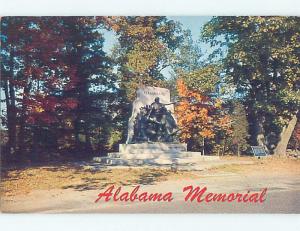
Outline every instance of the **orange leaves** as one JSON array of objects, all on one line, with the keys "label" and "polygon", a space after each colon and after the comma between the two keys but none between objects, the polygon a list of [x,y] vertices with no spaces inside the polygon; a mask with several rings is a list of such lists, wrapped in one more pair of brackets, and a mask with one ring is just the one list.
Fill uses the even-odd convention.
[{"label": "orange leaves", "polygon": [[209,121],[208,117],[208,110],[206,106],[199,103],[203,100],[202,95],[194,91],[190,91],[182,79],[177,80],[177,87],[178,93],[181,98],[180,103],[176,107],[175,114],[176,112],[178,125],[181,130],[181,137],[180,137],[182,141],[186,141],[191,138],[194,134],[198,134],[204,137],[209,137],[213,136],[213,132],[208,129],[207,122]]},{"label": "orange leaves", "polygon": [[220,127],[221,126],[225,126],[223,127],[227,126],[230,126],[231,122],[231,120],[229,116],[223,116],[225,117],[221,117],[219,120]]},{"label": "orange leaves", "polygon": [[187,88],[182,79],[179,79],[177,82],[177,90],[180,97],[186,97],[188,95],[188,91]]},{"label": "orange leaves", "polygon": [[203,130],[199,132],[200,135],[205,138],[213,138],[215,134],[214,133],[211,129],[205,128]]},{"label": "orange leaves", "polygon": [[36,106],[34,109],[35,112],[40,113],[44,112],[45,110],[40,106]]},{"label": "orange leaves", "polygon": [[194,91],[189,91],[187,87],[182,79],[179,79],[177,82],[177,87],[178,93],[180,97],[184,97],[188,98],[192,100],[193,99],[198,101],[202,101],[204,97],[201,94]]},{"label": "orange leaves", "polygon": [[181,141],[186,142],[196,136],[200,136],[204,138],[214,138],[215,134],[217,130],[226,130],[228,135],[230,133],[231,121],[229,117],[220,114],[219,111],[222,107],[222,101],[219,99],[214,100],[208,97],[203,95],[198,92],[189,90],[185,83],[181,78],[177,82],[177,86],[178,94],[180,97],[180,101],[175,110],[178,125],[181,130],[181,134],[180,137]]},{"label": "orange leaves", "polygon": [[223,130],[228,135],[232,134],[233,131],[232,126],[232,119],[227,115],[224,116],[219,118],[218,123],[219,129]]}]

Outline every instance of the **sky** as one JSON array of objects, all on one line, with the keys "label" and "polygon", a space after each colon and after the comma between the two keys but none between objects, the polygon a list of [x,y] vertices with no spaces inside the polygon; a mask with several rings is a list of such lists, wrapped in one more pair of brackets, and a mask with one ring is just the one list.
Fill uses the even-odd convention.
[{"label": "sky", "polygon": [[178,22],[182,23],[184,29],[190,29],[192,34],[193,40],[195,40],[199,39],[201,29],[205,23],[206,23],[213,17],[207,16],[172,16],[167,18],[171,19],[175,21],[180,21]]},{"label": "sky", "polygon": [[[185,29],[189,29],[191,32],[193,39],[194,40],[198,40],[200,35],[200,31],[204,24],[208,22],[212,17],[206,16],[168,16],[169,19],[180,22],[181,23],[183,28]],[[114,34],[114,32],[110,31],[104,31],[104,36],[105,40],[104,45],[104,51],[108,53],[109,53],[114,44],[118,41],[117,40]],[[205,46],[204,43],[203,46]]]}]

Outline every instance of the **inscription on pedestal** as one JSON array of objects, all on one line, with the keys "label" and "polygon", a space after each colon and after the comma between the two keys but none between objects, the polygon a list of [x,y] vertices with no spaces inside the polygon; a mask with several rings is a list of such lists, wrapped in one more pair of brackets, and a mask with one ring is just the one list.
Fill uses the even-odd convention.
[{"label": "inscription on pedestal", "polygon": [[120,144],[119,147],[119,152],[123,154],[140,154],[159,153],[173,153],[186,152],[187,150],[187,144],[183,143],[141,143],[137,144]]}]

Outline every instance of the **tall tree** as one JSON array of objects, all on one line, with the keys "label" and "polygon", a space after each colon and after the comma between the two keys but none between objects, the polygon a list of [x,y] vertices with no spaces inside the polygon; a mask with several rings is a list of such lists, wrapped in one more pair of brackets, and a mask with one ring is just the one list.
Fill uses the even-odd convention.
[{"label": "tall tree", "polygon": [[248,131],[249,127],[247,119],[246,112],[244,107],[241,103],[237,101],[238,102],[233,102],[233,110],[230,116],[232,121],[232,142],[235,147],[236,145],[237,155],[240,156],[240,152],[241,150],[245,150],[248,146],[248,141],[249,135]]},{"label": "tall tree", "polygon": [[[63,17],[62,22],[64,27],[69,33],[66,42],[67,55],[66,56],[66,62],[75,69],[74,75],[77,77],[76,87],[63,93],[67,96],[71,96],[77,99],[78,103],[78,107],[74,111],[75,118],[74,122],[74,126],[77,148],[84,146],[86,150],[92,151],[92,143],[98,143],[100,139],[104,145],[100,148],[104,148],[106,142],[104,138],[107,128],[114,124],[113,121],[114,116],[113,111],[113,107],[116,109],[118,102],[118,94],[116,86],[116,78],[112,71],[113,65],[112,61],[103,50],[104,38],[102,32],[107,26],[105,17]],[[97,141],[92,135],[98,134],[101,129],[101,134]]]},{"label": "tall tree", "polygon": [[115,52],[113,54],[119,66],[118,70],[120,79],[120,87],[125,89],[127,98],[130,100],[134,99],[136,90],[139,85],[143,85],[164,86],[164,78],[162,71],[170,65],[174,59],[174,52],[182,40],[181,29],[178,23],[161,16],[148,16],[146,17],[113,17],[111,20],[112,27],[118,37],[119,45],[115,48]]},{"label": "tall tree", "polygon": [[203,54],[201,50],[200,41],[194,41],[192,37],[191,32],[190,30],[187,30],[183,31],[183,40],[180,44],[176,53],[176,59],[172,66],[174,70],[175,74],[180,75],[180,73],[184,72],[188,73],[193,71],[199,69],[204,66],[203,59]]},{"label": "tall tree", "polygon": [[[60,137],[66,140],[65,131],[69,132],[72,127],[75,133],[68,136],[77,138],[78,147],[84,147],[89,151],[93,143],[103,142],[102,149],[107,142],[111,142],[107,136],[114,126],[121,126],[120,117],[118,113],[120,102],[116,85],[116,79],[112,71],[113,64],[103,50],[104,39],[101,32],[107,26],[105,17],[4,17],[1,22],[2,28],[1,38],[2,42],[1,84],[5,92],[5,99],[7,106],[7,123],[10,136],[9,147],[13,149],[19,148],[19,152],[23,150],[25,139],[29,141],[27,149],[32,145],[35,150],[41,142],[55,148],[57,145],[51,142],[53,136],[54,142]],[[20,141],[17,146],[16,140]],[[79,142],[80,137],[83,142]]]},{"label": "tall tree", "polygon": [[[16,127],[18,123],[18,139],[19,143],[18,147],[20,152],[23,150],[25,135],[25,127],[34,124],[35,128],[55,122],[57,118],[54,112],[59,105],[68,106],[58,98],[50,95],[50,92],[59,92],[63,89],[72,86],[71,81],[70,70],[62,61],[60,53],[63,49],[63,39],[60,32],[50,26],[57,23],[57,18],[47,17],[4,17],[1,21],[2,34],[1,35],[2,46],[1,55],[3,60],[1,69],[3,89],[4,89],[7,112],[7,125],[10,136],[8,148],[16,149],[17,145],[16,139],[17,133]],[[40,137],[37,135],[38,129],[34,129],[35,137]]]},{"label": "tall tree", "polygon": [[215,54],[220,54],[222,47],[227,47],[226,52],[223,62],[226,73],[231,77],[231,81],[236,84],[237,91],[245,100],[252,138],[252,144],[258,144],[267,143],[269,148],[279,155],[285,155],[287,144],[290,138],[297,119],[296,115],[299,109],[300,101],[300,94],[299,90],[300,82],[299,77],[300,73],[299,64],[300,21],[299,17],[215,17],[205,25],[202,35],[205,41],[209,42],[216,47]]},{"label": "tall tree", "polygon": [[177,79],[182,77],[185,74],[201,69],[204,65],[203,59],[203,55],[200,46],[199,41],[194,41],[190,30],[184,30],[182,37],[182,41],[179,45],[177,50],[175,51],[174,60],[171,65],[170,78],[166,80],[168,89],[170,89],[172,95],[175,97],[177,96],[177,92],[176,83]]}]

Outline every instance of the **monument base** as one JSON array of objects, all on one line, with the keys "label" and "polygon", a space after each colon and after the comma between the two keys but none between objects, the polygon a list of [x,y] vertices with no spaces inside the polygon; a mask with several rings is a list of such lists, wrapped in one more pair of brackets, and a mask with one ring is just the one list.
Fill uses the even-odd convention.
[{"label": "monument base", "polygon": [[120,153],[129,154],[140,154],[159,153],[166,153],[164,152],[171,153],[176,153],[184,151],[187,151],[187,144],[183,143],[165,143],[158,142],[154,143],[146,143],[126,144],[119,144],[119,151]]},{"label": "monument base", "polygon": [[205,161],[214,161],[219,160],[219,156],[203,156],[201,152],[187,152],[187,144],[183,143],[139,143],[137,144],[119,144],[119,152],[112,153],[108,153],[108,157],[95,157],[94,160],[95,161],[110,165],[170,165],[174,164],[183,165],[187,165]]}]

